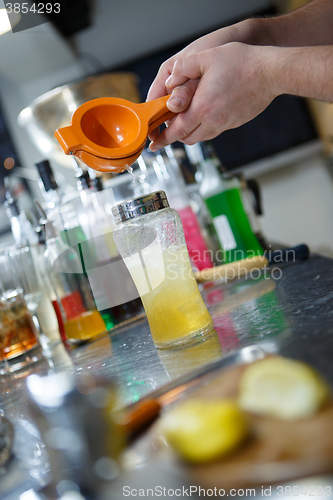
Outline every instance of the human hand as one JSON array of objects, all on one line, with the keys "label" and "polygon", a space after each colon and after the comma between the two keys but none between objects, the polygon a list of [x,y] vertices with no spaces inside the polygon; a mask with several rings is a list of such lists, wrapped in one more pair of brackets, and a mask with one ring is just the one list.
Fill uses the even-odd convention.
[{"label": "human hand", "polygon": [[[201,52],[220,45],[222,39],[227,37],[221,37],[222,30],[218,30],[196,40],[187,46],[182,50],[164,62],[161,66],[156,77],[153,82],[148,92],[147,101],[157,99],[166,95],[171,94],[172,90],[165,84],[171,75],[174,65],[178,59]],[[195,80],[186,83],[173,91],[173,102],[168,104],[172,108],[168,108],[175,113],[183,112],[188,106],[193,96],[199,81]],[[159,135],[159,129],[156,129],[149,134],[149,139],[152,141],[156,140]],[[172,124],[169,121],[167,125]]]},{"label": "human hand", "polygon": [[161,66],[148,92],[147,101],[150,101],[169,94],[170,90],[166,87],[165,83],[173,71],[173,66],[177,60],[188,56],[197,54],[204,51],[232,42],[237,41],[245,43],[252,43],[257,35],[256,32],[259,31],[256,25],[258,23],[252,19],[248,19],[239,23],[220,29],[199,38],[187,46],[179,52],[164,62]]},{"label": "human hand", "polygon": [[238,42],[234,42],[198,53],[177,59],[173,66],[172,75],[165,84],[169,94],[172,90],[172,95],[166,106],[175,113],[179,107],[172,105],[172,98],[177,98],[181,94],[183,98],[182,107],[183,111],[179,112],[166,129],[160,135],[155,131],[151,136],[152,142],[149,149],[156,150],[178,140],[189,145],[201,141],[208,140],[214,138],[225,130],[235,128],[249,121],[263,111],[277,95],[273,90],[267,69],[269,65],[271,51],[280,50],[273,47],[252,46]]},{"label": "human hand", "polygon": [[169,89],[164,84],[171,74],[175,63],[178,59],[201,52],[220,45],[221,39],[221,30],[219,30],[202,37],[196,40],[167,60],[162,64],[148,92],[146,101],[150,101],[169,94],[170,93]]}]

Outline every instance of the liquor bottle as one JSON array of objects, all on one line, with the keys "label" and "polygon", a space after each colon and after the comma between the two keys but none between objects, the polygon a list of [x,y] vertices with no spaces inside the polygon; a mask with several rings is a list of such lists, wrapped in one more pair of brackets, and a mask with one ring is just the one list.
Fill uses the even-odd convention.
[{"label": "liquor bottle", "polygon": [[[45,203],[45,210],[47,218],[51,218],[54,212],[58,213],[62,210],[63,200],[63,194],[58,185],[55,179],[54,173],[48,160],[43,160],[35,164],[39,175],[39,184]],[[66,227],[59,233],[65,244],[72,246],[76,245],[80,242],[85,240],[85,234],[76,218],[74,222],[70,220],[71,212],[68,217]]]},{"label": "liquor bottle", "polygon": [[198,169],[202,171],[202,177],[199,192],[204,201],[212,220],[212,225],[211,230],[215,233],[219,245],[222,258],[217,257],[217,261],[226,263],[257,255],[262,255],[264,251],[256,236],[253,232],[251,227],[243,205],[240,180],[236,177],[223,172],[219,172],[218,167],[220,163],[208,142],[196,144],[192,146],[185,146],[186,151],[190,160]]},{"label": "liquor bottle", "polygon": [[96,175],[96,171],[88,167],[86,171],[81,166],[80,160],[74,156],[72,156],[72,161],[76,179],[77,179],[77,191],[81,192],[89,190],[91,192],[98,192],[104,190],[103,183],[101,177]]},{"label": "liquor bottle", "polygon": [[60,236],[51,222],[47,222],[46,231],[46,246],[45,259],[48,272],[57,300],[52,302],[56,312],[57,316],[61,315],[63,322],[63,330],[61,333],[62,337],[65,342],[76,343],[93,338],[98,335],[107,331],[106,325],[101,315],[95,305],[87,278],[83,272],[81,261],[75,250],[71,247],[65,244]]},{"label": "liquor bottle", "polygon": [[241,183],[242,189],[242,197],[244,208],[253,231],[264,250],[269,250],[269,246],[264,235],[260,221],[259,215],[260,216],[264,215],[263,214],[261,199],[261,195],[260,188],[258,182],[254,179],[245,179],[244,174],[237,174],[238,177]]},{"label": "liquor bottle", "polygon": [[39,176],[38,183],[45,201],[45,208],[47,215],[55,209],[57,209],[60,205],[62,200],[63,194],[57,183],[52,169],[48,160],[45,159],[39,162],[35,163]]},{"label": "liquor bottle", "polygon": [[[113,237],[114,219],[107,214],[111,211],[112,199],[111,193],[107,190],[100,192],[85,193],[78,199],[61,207],[59,214],[52,215],[51,220],[58,219],[57,226],[65,244],[74,248],[80,257],[83,271],[89,282],[97,307],[110,330],[114,325],[134,317],[143,311],[141,299],[137,296],[137,292],[130,276],[114,244]],[[119,280],[122,284],[122,289],[126,288],[128,291],[123,298],[121,293],[116,292],[119,288]]]},{"label": "liquor bottle", "polygon": [[[108,197],[107,193],[101,189],[100,183],[91,178],[92,174],[88,172],[89,180],[78,162],[73,163],[78,181],[77,186],[80,193],[77,198],[67,203],[63,203],[63,196],[55,180],[49,161],[45,160],[36,164],[40,177],[40,186],[45,200],[48,219],[49,223],[54,223],[60,237],[65,245],[72,248],[79,257],[83,274],[85,278],[81,283],[85,283],[90,295],[96,298],[98,294],[103,296],[104,290],[100,283],[99,290],[89,286],[92,281],[91,270],[110,264],[116,255],[120,257],[113,242],[112,232],[114,224],[105,212],[105,201]],[[99,310],[108,330],[112,328],[117,324],[142,312],[141,298],[137,298],[127,303],[100,307],[100,301],[97,301]],[[114,282],[110,285],[114,287]],[[105,299],[104,303],[109,302]]]},{"label": "liquor bottle", "polygon": [[45,292],[45,283],[41,272],[40,261],[40,246],[37,232],[28,219],[25,211],[21,210],[17,201],[11,193],[9,186],[8,177],[5,181],[6,191],[6,200],[5,204],[8,218],[10,219],[12,233],[18,255],[23,255],[27,258],[20,263],[27,266],[19,271],[22,275],[21,279],[27,303],[35,322],[39,327],[41,334],[45,334],[50,339],[55,341],[58,337],[58,323],[48,296]]},{"label": "liquor bottle", "polygon": [[[62,341],[66,343],[66,338],[65,333],[63,317],[60,310],[56,293],[53,284],[56,280],[56,277],[51,278],[54,272],[48,261],[46,250],[45,237],[45,225],[41,223],[37,230],[39,242],[37,261],[39,271],[43,285],[43,295],[44,299],[48,299],[48,301],[51,305],[53,311],[49,311],[49,308],[43,308],[43,312],[49,319],[55,317],[57,328],[53,328],[51,334],[45,333],[52,339],[59,339],[59,334]],[[53,332],[56,331],[56,334]]]},{"label": "liquor bottle", "polygon": [[[77,218],[75,211],[73,212],[71,204],[63,205],[63,194],[58,185],[55,179],[54,173],[48,160],[43,160],[35,164],[39,175],[39,185],[45,201],[45,209],[47,217],[52,217],[52,214],[62,212],[66,214],[66,222],[59,234],[64,244],[82,251],[81,243],[86,242],[86,237],[80,222]],[[84,252],[84,259],[81,252],[80,256],[84,274],[87,267],[93,267],[96,257],[93,252],[95,247],[92,245],[85,245]],[[75,169],[77,180],[77,187],[82,193],[86,190],[90,190],[91,186],[84,172],[75,161]],[[105,311],[102,315],[108,330],[114,326],[115,321],[110,311]],[[60,324],[60,310],[57,310],[57,302],[51,301],[54,307],[56,312],[59,324],[59,328],[63,329]],[[56,281],[55,275],[52,282]],[[87,288],[87,283],[84,287]],[[86,281],[88,282],[86,274]]]},{"label": "liquor bottle", "polygon": [[6,199],[5,204],[7,216],[10,222],[11,230],[15,244],[16,248],[21,248],[26,246],[35,245],[38,243],[38,238],[33,227],[26,214],[25,211],[20,209],[18,202],[12,194],[10,190],[9,181],[8,177],[5,177],[4,181],[6,190],[5,195]]}]

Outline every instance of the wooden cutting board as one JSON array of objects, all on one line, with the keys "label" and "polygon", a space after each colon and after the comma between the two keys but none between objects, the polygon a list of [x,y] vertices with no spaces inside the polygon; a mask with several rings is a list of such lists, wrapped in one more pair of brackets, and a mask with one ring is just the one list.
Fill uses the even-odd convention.
[{"label": "wooden cutting board", "polygon": [[[181,468],[186,476],[195,484],[204,488],[222,488],[227,491],[234,488],[254,487],[260,485],[268,485],[308,476],[326,473],[333,471],[333,403],[329,402],[317,415],[310,419],[290,422],[247,414],[252,432],[250,437],[244,445],[232,455],[224,459],[200,465],[187,464],[180,460],[166,444],[161,436],[159,420],[156,422],[143,438],[151,459],[156,463],[173,464],[177,469]],[[228,398],[237,396],[240,377],[247,366],[239,365],[225,371],[206,384],[191,392],[190,397],[213,399]]]}]

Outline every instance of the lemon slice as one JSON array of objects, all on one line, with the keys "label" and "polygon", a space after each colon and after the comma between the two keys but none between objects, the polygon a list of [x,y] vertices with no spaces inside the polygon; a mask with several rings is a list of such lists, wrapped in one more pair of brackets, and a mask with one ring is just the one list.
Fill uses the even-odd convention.
[{"label": "lemon slice", "polygon": [[227,400],[209,400],[191,399],[179,405],[164,416],[161,423],[163,433],[169,443],[178,453],[183,458],[192,462],[206,462],[225,455],[231,452],[241,444],[248,432],[247,425],[243,414],[239,409],[235,402]]},{"label": "lemon slice", "polygon": [[271,357],[259,361],[248,367],[241,378],[240,385],[239,404],[242,409],[256,414],[276,417],[284,419],[300,419],[310,417],[316,413],[327,399],[329,394],[328,386],[319,375],[310,367],[304,363],[285,358]]}]

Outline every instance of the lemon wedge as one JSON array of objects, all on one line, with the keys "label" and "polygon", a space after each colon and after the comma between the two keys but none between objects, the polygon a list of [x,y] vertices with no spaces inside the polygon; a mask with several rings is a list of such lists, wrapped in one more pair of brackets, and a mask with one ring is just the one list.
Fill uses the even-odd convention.
[{"label": "lemon wedge", "polygon": [[188,461],[197,463],[210,461],[217,458],[228,454],[240,445],[247,435],[248,431],[247,424],[243,413],[239,409],[236,403],[230,400],[210,400],[190,399],[171,410],[162,418],[161,426],[163,434],[169,443],[181,457]]},{"label": "lemon wedge", "polygon": [[283,419],[293,420],[311,417],[316,413],[327,399],[329,394],[328,386],[318,373],[305,363],[286,358],[272,357],[258,361],[245,370],[240,382],[239,405],[242,409],[259,415],[271,416]]}]

